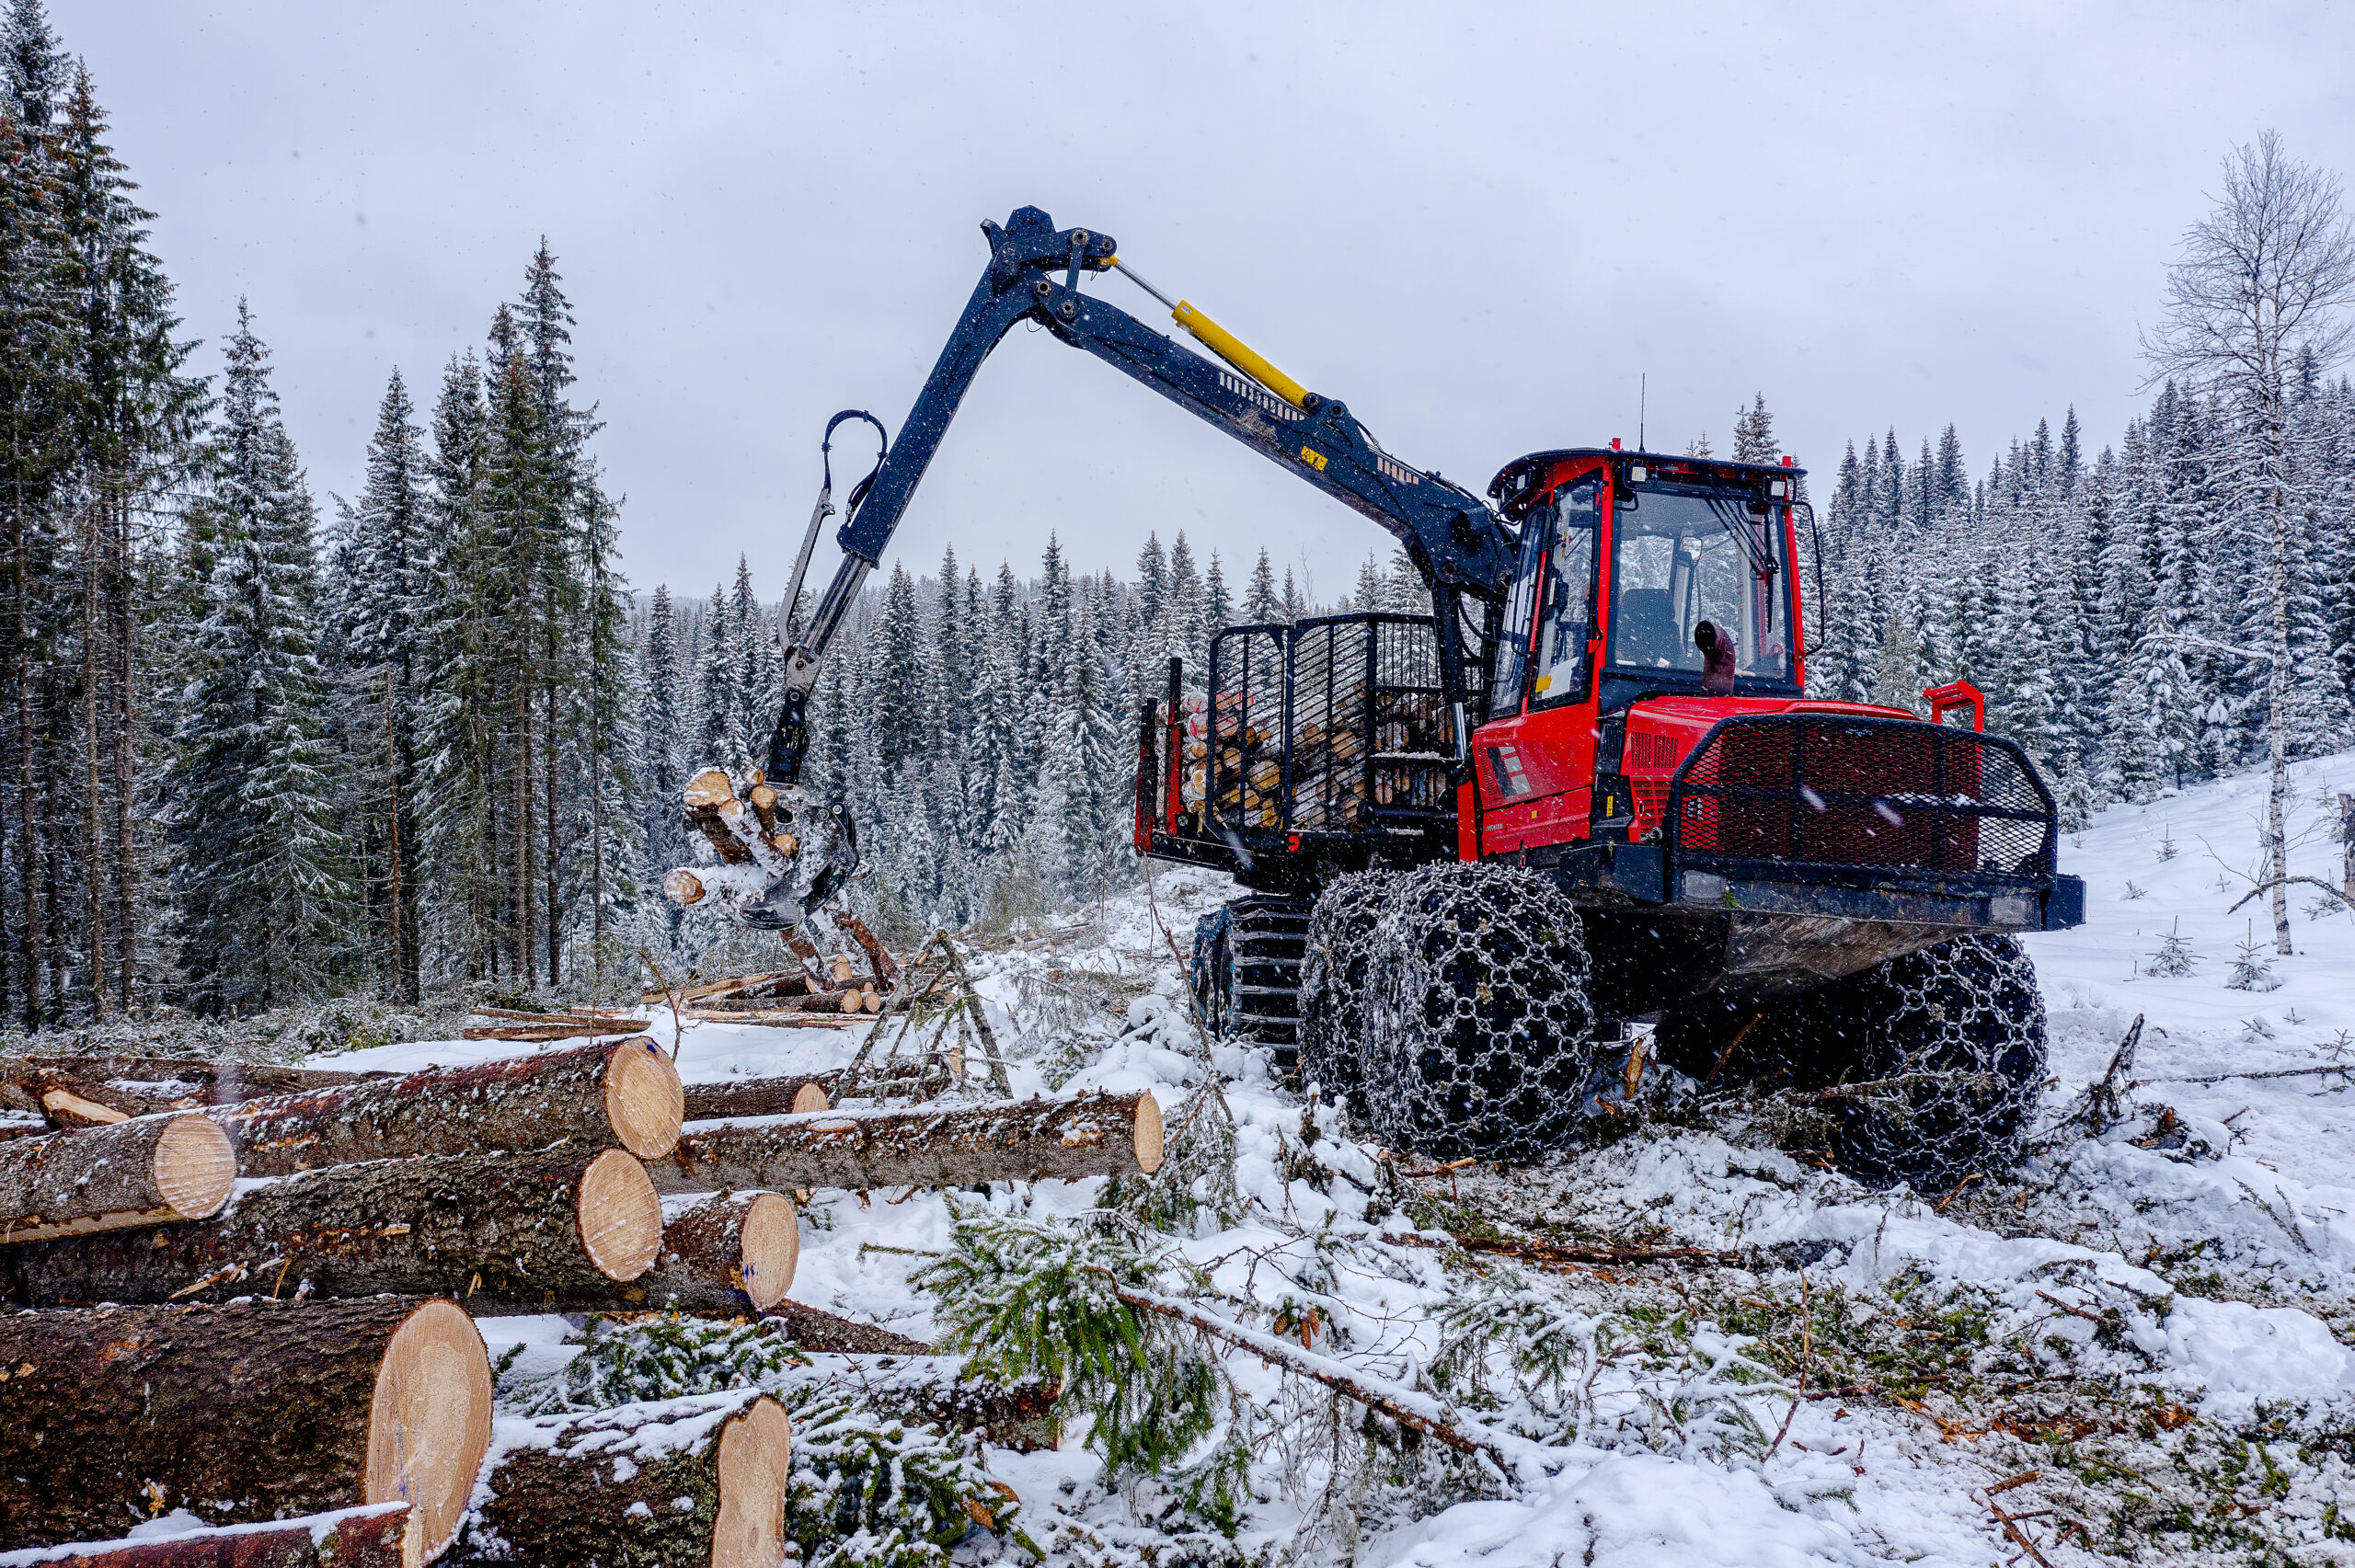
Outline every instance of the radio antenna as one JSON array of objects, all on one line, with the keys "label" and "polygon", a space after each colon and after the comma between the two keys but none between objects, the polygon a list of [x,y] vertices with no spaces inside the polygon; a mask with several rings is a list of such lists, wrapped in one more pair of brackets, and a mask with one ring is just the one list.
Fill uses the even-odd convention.
[{"label": "radio antenna", "polygon": [[1639,410],[1637,452],[1648,451],[1645,440],[1645,421],[1648,406],[1648,372],[1641,372],[1639,376]]}]

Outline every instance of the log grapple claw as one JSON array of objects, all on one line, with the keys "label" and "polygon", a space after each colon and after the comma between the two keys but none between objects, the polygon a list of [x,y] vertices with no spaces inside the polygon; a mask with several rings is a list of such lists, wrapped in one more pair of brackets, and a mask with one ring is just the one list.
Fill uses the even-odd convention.
[{"label": "log grapple claw", "polygon": [[672,869],[663,879],[663,892],[675,903],[688,908],[715,898],[735,924],[751,929],[792,930],[833,898],[858,869],[856,831],[846,813],[821,801],[798,785],[772,785],[759,769],[735,775],[718,767],[697,773],[684,791],[684,816],[698,833],[693,841],[697,865]]}]

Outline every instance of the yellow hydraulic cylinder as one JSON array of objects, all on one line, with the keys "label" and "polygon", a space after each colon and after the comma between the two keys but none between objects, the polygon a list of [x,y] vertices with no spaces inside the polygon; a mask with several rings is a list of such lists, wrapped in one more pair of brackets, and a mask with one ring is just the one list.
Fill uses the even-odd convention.
[{"label": "yellow hydraulic cylinder", "polygon": [[1173,310],[1174,319],[1199,340],[1229,363],[1296,408],[1306,409],[1306,390],[1213,320],[1182,300]]},{"label": "yellow hydraulic cylinder", "polygon": [[1122,272],[1172,312],[1173,318],[1190,334],[1243,373],[1298,409],[1306,410],[1307,390],[1208,316],[1183,300],[1175,303],[1114,256],[1105,264]]}]

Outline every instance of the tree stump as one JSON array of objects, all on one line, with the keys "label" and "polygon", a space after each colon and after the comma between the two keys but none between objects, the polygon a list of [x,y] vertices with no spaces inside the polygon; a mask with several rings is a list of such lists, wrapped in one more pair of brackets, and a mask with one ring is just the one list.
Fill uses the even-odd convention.
[{"label": "tree stump", "polygon": [[371,1160],[541,1149],[563,1139],[590,1150],[617,1147],[648,1160],[669,1152],[683,1119],[684,1103],[676,1069],[654,1041],[644,1037],[456,1067],[437,1068],[401,1077],[275,1096],[208,1111],[236,1144],[243,1175],[276,1175]]},{"label": "tree stump", "polygon": [[451,1300],[384,1298],[366,1301],[109,1308],[0,1316],[0,1364],[11,1369],[7,1420],[0,1423],[0,1547],[86,1540],[180,1507],[215,1523],[256,1522],[392,1501],[409,1503],[400,1557],[406,1568],[427,1562],[452,1539],[490,1441],[491,1375],[484,1343],[468,1316]]},{"label": "tree stump", "polygon": [[116,1230],[209,1216],[218,1211],[228,1197],[238,1172],[230,1141],[213,1123],[193,1113],[137,1118],[78,1132],[63,1132],[0,1142],[0,1242],[17,1243],[88,1232]]}]

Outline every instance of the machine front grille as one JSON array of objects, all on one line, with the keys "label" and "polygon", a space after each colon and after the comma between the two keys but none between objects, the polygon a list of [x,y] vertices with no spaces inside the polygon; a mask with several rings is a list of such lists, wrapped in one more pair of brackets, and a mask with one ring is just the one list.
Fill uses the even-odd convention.
[{"label": "machine front grille", "polygon": [[1970,730],[1911,720],[1804,713],[1736,717],[1722,721],[1705,737],[1671,781],[1664,829],[1677,864],[1777,863],[1812,868],[1884,868],[1951,879],[2009,883],[2047,881],[2054,875],[2057,818],[2053,797],[2016,744]]}]

